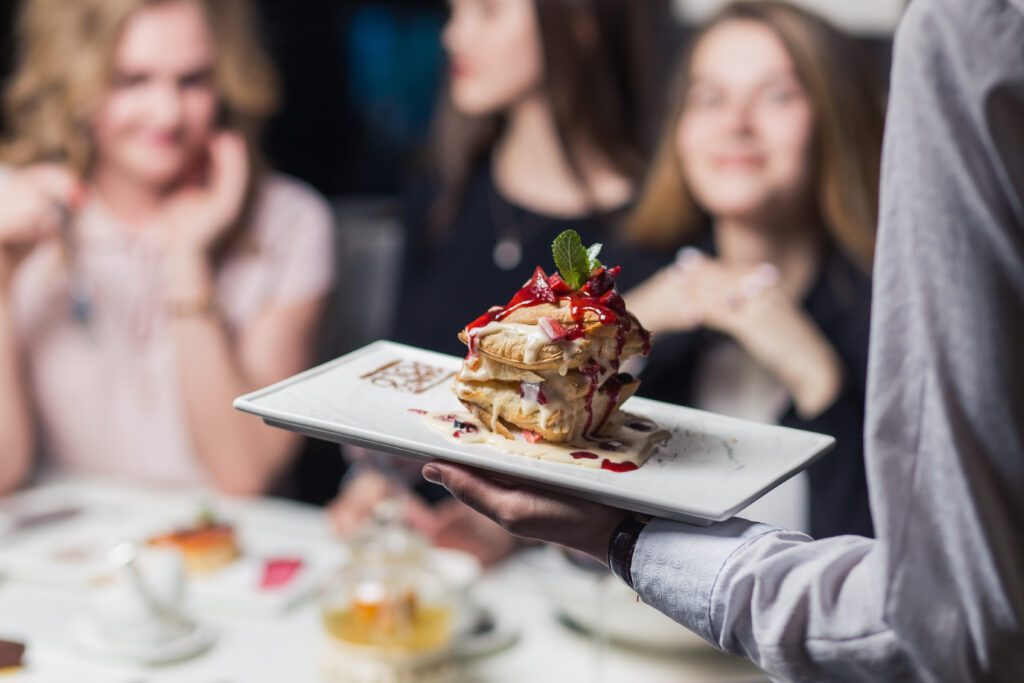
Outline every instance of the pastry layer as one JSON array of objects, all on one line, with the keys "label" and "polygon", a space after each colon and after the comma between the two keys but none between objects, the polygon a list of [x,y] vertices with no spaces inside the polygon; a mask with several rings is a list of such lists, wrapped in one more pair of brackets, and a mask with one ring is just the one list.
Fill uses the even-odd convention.
[{"label": "pastry layer", "polygon": [[509,426],[531,431],[554,443],[561,443],[579,438],[587,431],[593,431],[637,390],[640,381],[630,378],[625,384],[614,378],[594,390],[588,378],[575,371],[566,377],[556,376],[557,380],[533,385],[498,380],[472,381],[456,380],[454,390],[461,402],[479,419],[493,430],[508,436]]},{"label": "pastry layer", "polygon": [[540,326],[511,321],[494,322],[471,331],[472,338],[464,331],[459,334],[460,340],[479,354],[502,363],[526,370],[558,370],[562,372],[579,367],[592,357],[603,365],[611,365],[643,352],[645,341],[640,332],[640,325],[632,317],[629,332],[622,333],[617,325],[606,325],[598,323],[587,323],[585,336],[576,340],[551,341]]}]

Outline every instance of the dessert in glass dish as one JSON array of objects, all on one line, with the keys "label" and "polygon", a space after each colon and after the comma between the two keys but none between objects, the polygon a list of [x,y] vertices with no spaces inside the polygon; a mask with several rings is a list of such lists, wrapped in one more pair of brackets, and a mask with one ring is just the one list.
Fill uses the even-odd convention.
[{"label": "dessert in glass dish", "polygon": [[453,679],[452,645],[454,637],[455,605],[451,589],[429,563],[427,557],[427,539],[414,532],[400,518],[400,506],[393,501],[386,501],[375,506],[372,520],[350,543],[351,559],[323,592],[322,618],[327,637],[321,655],[321,670],[328,683],[447,683]]}]

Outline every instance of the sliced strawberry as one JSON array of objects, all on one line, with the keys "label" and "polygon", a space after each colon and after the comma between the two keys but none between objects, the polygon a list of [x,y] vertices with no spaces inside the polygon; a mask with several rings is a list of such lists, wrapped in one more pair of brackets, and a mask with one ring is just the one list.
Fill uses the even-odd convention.
[{"label": "sliced strawberry", "polygon": [[280,587],[291,581],[304,565],[303,560],[296,558],[271,558],[266,560],[263,576],[261,582],[261,589],[272,589]]},{"label": "sliced strawberry", "polygon": [[613,305],[621,299],[616,290],[612,289],[607,291],[598,298],[599,302],[606,305]]},{"label": "sliced strawberry", "polygon": [[519,397],[527,401],[531,401],[543,406],[547,404],[547,398],[544,392],[542,383],[531,383],[520,381],[519,386]]},{"label": "sliced strawberry", "polygon": [[533,275],[527,286],[530,292],[540,301],[549,303],[553,303],[558,299],[548,283],[548,278],[546,274],[539,265],[535,270]]},{"label": "sliced strawberry", "polygon": [[557,342],[569,336],[569,331],[557,320],[550,317],[541,317],[538,322],[538,325],[551,342]]},{"label": "sliced strawberry", "polygon": [[522,433],[527,442],[533,444],[540,441],[544,438],[539,434],[529,430],[523,429]]},{"label": "sliced strawberry", "polygon": [[573,290],[564,280],[559,273],[555,273],[548,278],[548,285],[556,295],[562,295],[571,293]]}]

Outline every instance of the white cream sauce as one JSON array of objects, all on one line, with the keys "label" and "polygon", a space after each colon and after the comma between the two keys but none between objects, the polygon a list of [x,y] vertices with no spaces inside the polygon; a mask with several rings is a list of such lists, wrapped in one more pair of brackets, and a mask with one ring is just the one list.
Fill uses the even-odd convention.
[{"label": "white cream sauce", "polygon": [[[480,341],[483,337],[502,332],[524,338],[523,358],[522,363],[531,364],[536,362],[541,348],[553,344],[560,346],[563,354],[562,366],[567,370],[573,356],[579,347],[579,342],[552,342],[539,326],[530,324],[502,322],[491,322],[483,326],[472,330],[468,333],[470,337],[470,350],[472,354],[478,350]],[[560,370],[561,374],[566,374]]]},{"label": "white cream sauce", "polygon": [[601,438],[557,444],[541,440],[535,443],[528,442],[521,431],[513,430],[515,438],[510,440],[490,430],[467,412],[451,413],[437,412],[425,414],[423,418],[428,427],[444,436],[453,443],[483,443],[503,452],[591,468],[601,468],[606,461],[613,466],[639,467],[645,463],[655,444],[669,438],[672,434],[652,421],[642,417],[619,411],[606,422]]}]

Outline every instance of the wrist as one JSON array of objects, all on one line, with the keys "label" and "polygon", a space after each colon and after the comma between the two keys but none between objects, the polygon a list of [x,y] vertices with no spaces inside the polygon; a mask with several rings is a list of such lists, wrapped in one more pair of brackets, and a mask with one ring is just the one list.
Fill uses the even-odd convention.
[{"label": "wrist", "polygon": [[785,386],[800,416],[813,416],[828,407],[838,394],[843,382],[843,365],[831,344],[818,329],[807,313],[778,296],[766,295],[757,303],[764,304],[754,316],[741,318],[745,322],[731,331],[732,336]]},{"label": "wrist", "polygon": [[817,360],[809,360],[801,371],[791,381],[790,392],[796,412],[801,418],[808,419],[815,417],[823,412],[834,403],[842,389],[844,378],[843,366],[835,352],[827,348]]},{"label": "wrist", "polygon": [[569,539],[547,539],[586,553],[602,564],[607,564],[609,545],[616,529],[629,513],[621,509],[595,505],[593,510],[587,511],[587,522],[586,527],[578,527]]},{"label": "wrist", "polygon": [[190,302],[211,300],[214,293],[214,283],[213,270],[209,259],[202,251],[192,250],[170,250],[165,253],[162,262],[165,297],[168,302],[186,301]]},{"label": "wrist", "polygon": [[609,540],[607,548],[607,563],[610,570],[631,588],[633,588],[632,569],[632,560],[637,540],[651,518],[649,516],[638,513],[630,513],[624,517],[615,528]]}]

